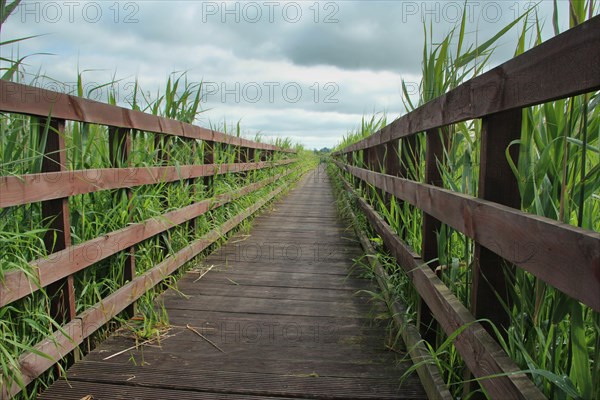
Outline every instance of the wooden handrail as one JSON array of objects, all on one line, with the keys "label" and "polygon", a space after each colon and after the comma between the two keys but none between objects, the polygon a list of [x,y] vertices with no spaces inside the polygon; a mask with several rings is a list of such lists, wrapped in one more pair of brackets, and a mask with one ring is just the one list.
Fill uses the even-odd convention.
[{"label": "wooden handrail", "polygon": [[[469,311],[460,301],[441,281],[422,259],[394,233],[392,229],[364,199],[357,197],[360,209],[367,217],[370,224],[382,239],[386,246],[412,281],[418,293],[432,311],[446,334],[450,335],[462,327],[466,328],[456,339],[454,343],[469,369],[473,372],[476,377],[482,378],[481,383],[493,398],[511,398],[527,400],[540,399],[546,398],[533,383],[522,373],[518,373],[518,368],[502,350],[480,323],[476,321]],[[343,180],[344,185],[357,196],[347,181]],[[506,376],[488,378],[498,374],[506,374]]]},{"label": "wooden handrail", "polygon": [[131,188],[143,185],[171,182],[200,177],[209,177],[223,174],[257,170],[277,166],[287,165],[297,161],[297,159],[286,159],[275,162],[259,162],[228,164],[189,165],[157,167],[117,168],[92,169],[11,176],[0,176],[0,208],[66,197],[112,189]]},{"label": "wooden handrail", "polygon": [[483,74],[465,82],[451,91],[433,100],[396,120],[372,135],[348,146],[333,154],[343,154],[369,148],[421,132],[434,130],[440,127],[505,111],[535,105],[600,89],[600,16],[596,16]]},{"label": "wooden handrail", "polygon": [[149,132],[213,142],[262,150],[269,150],[295,153],[293,149],[283,149],[273,145],[257,142],[167,118],[145,113],[62,93],[16,83],[0,80],[0,111],[22,114],[46,118],[50,116],[56,119],[60,119]]}]

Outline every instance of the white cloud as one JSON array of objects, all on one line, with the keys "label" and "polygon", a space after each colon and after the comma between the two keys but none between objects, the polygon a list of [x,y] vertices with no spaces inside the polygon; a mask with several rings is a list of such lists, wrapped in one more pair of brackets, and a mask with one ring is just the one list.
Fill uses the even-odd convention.
[{"label": "white cloud", "polygon": [[[35,75],[40,72],[60,81],[75,83],[79,69],[89,87],[117,78],[121,104],[126,104],[136,77],[144,90],[152,95],[165,85],[170,73],[187,70],[190,81],[205,81],[213,93],[205,96],[205,107],[212,109],[204,114],[202,122],[226,120],[232,122],[241,119],[246,130],[293,137],[310,147],[332,146],[349,130],[358,124],[362,115],[385,110],[393,117],[404,112],[401,100],[401,79],[409,82],[411,88],[416,88],[419,78],[423,37],[422,16],[437,19],[434,39],[448,32],[456,21],[451,8],[464,2],[393,2],[389,1],[299,2],[280,2],[271,11],[264,2],[227,2],[226,8],[234,13],[226,13],[221,2],[181,1],[96,2],[26,1],[1,29],[2,40],[32,35],[49,34],[22,42],[18,46],[18,54],[51,53],[56,55],[36,55],[28,58],[27,70]],[[480,43],[511,20],[515,13],[524,10],[526,1],[504,2],[482,2],[471,2],[473,23],[469,27],[469,40]],[[507,36],[494,59],[497,63],[511,57],[518,31]],[[549,20],[552,6],[547,1],[541,5],[540,14]],[[499,5],[501,12],[497,17],[491,14],[490,3]],[[296,4],[301,8],[301,17],[294,23]],[[100,17],[93,23],[94,11],[100,9]],[[3,45],[2,56],[10,55],[10,51]],[[62,12],[61,19],[52,11],[56,8]],[[546,31],[552,28],[548,21]]]}]

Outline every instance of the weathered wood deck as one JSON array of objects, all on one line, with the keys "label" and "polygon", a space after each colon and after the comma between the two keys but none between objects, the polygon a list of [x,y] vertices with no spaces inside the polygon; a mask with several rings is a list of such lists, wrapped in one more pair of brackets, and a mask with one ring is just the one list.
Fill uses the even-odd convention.
[{"label": "weathered wood deck", "polygon": [[[250,235],[237,235],[218,251],[206,258],[203,263],[215,267],[198,281],[198,273],[189,273],[179,281],[179,289],[187,298],[170,289],[162,295],[172,328],[158,346],[143,346],[107,360],[105,358],[133,345],[132,339],[116,333],[68,371],[68,381],[58,380],[42,395],[42,399],[80,399],[89,394],[95,399],[185,399],[332,398],[413,399],[426,398],[416,374],[400,385],[399,379],[407,365],[397,363],[401,356],[387,349],[385,329],[373,323],[373,314],[381,306],[371,303],[368,296],[356,292],[362,289],[374,289],[371,283],[351,273],[352,259],[361,254],[360,246],[351,230],[337,220],[330,182],[322,168],[306,176],[288,196],[273,205],[273,210],[255,219]],[[188,329],[188,324],[213,344]]]}]

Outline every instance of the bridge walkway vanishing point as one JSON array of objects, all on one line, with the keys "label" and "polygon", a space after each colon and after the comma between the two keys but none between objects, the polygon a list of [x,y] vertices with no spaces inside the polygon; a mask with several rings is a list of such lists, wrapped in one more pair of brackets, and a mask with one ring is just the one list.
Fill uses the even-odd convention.
[{"label": "bridge walkway vanishing point", "polygon": [[168,289],[161,297],[169,317],[170,329],[162,335],[160,343],[153,342],[135,347],[135,341],[122,330],[118,331],[91,353],[68,370],[67,380],[57,380],[40,398],[46,400],[80,399],[90,395],[95,399],[212,399],[305,398],[317,399],[358,398],[386,399],[390,398],[417,399],[426,397],[417,375],[413,374],[400,384],[400,378],[410,362],[399,362],[404,356],[388,349],[385,327],[375,323],[373,316],[385,307],[374,302],[360,289],[375,290],[375,284],[358,276],[358,269],[352,269],[354,259],[363,253],[353,231],[337,219],[331,184],[323,166],[305,176],[287,196],[273,204],[272,210],[256,218],[248,235],[237,233],[222,247],[201,262],[211,270],[199,279],[201,274],[192,270],[178,281],[178,291]]}]

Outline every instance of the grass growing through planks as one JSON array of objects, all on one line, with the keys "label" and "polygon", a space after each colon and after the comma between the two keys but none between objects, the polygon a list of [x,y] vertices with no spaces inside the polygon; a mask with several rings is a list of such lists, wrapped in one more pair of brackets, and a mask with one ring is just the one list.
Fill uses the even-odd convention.
[{"label": "grass growing through planks", "polygon": [[[509,145],[519,148],[519,160],[512,160],[506,148],[507,158],[519,183],[522,210],[595,231],[600,232],[600,97],[597,92],[523,109],[522,137]],[[498,335],[505,350],[547,396],[554,399],[600,399],[600,317],[598,313],[545,284],[530,274],[517,268],[512,289],[511,324],[505,339]],[[520,27],[515,56],[542,42],[541,24],[533,8],[528,18],[523,16],[505,27],[489,40],[479,45],[467,45],[466,18],[439,43],[431,42],[431,26],[426,32],[422,66],[422,78],[418,100],[411,98],[403,83],[403,100],[408,112],[435,98],[485,70],[495,44],[511,28]],[[446,128],[450,139],[444,142],[444,158],[438,165],[446,189],[477,196],[481,123],[476,120],[462,122]],[[447,226],[443,226],[437,237],[441,279],[468,308],[470,300],[469,286],[474,247],[473,241]],[[420,252],[421,240],[421,212],[406,204],[393,199],[389,205],[373,189],[357,181],[360,192],[415,251]],[[439,331],[437,343],[430,344],[432,356],[456,398],[463,398],[464,365],[451,340],[455,335],[446,336]],[[424,182],[425,143],[423,134],[418,134],[412,147],[404,139],[398,152],[404,155],[408,178]],[[372,134],[385,125],[385,116],[375,115],[370,120],[363,118],[359,128],[347,134],[337,148],[342,148]],[[569,1],[569,26],[573,27],[599,13],[598,1]],[[398,274],[397,293],[414,311],[417,304],[401,269],[391,261],[387,269]],[[560,3],[556,2],[552,22],[555,34],[559,34]],[[355,164],[364,167],[362,151],[355,155]]]}]

